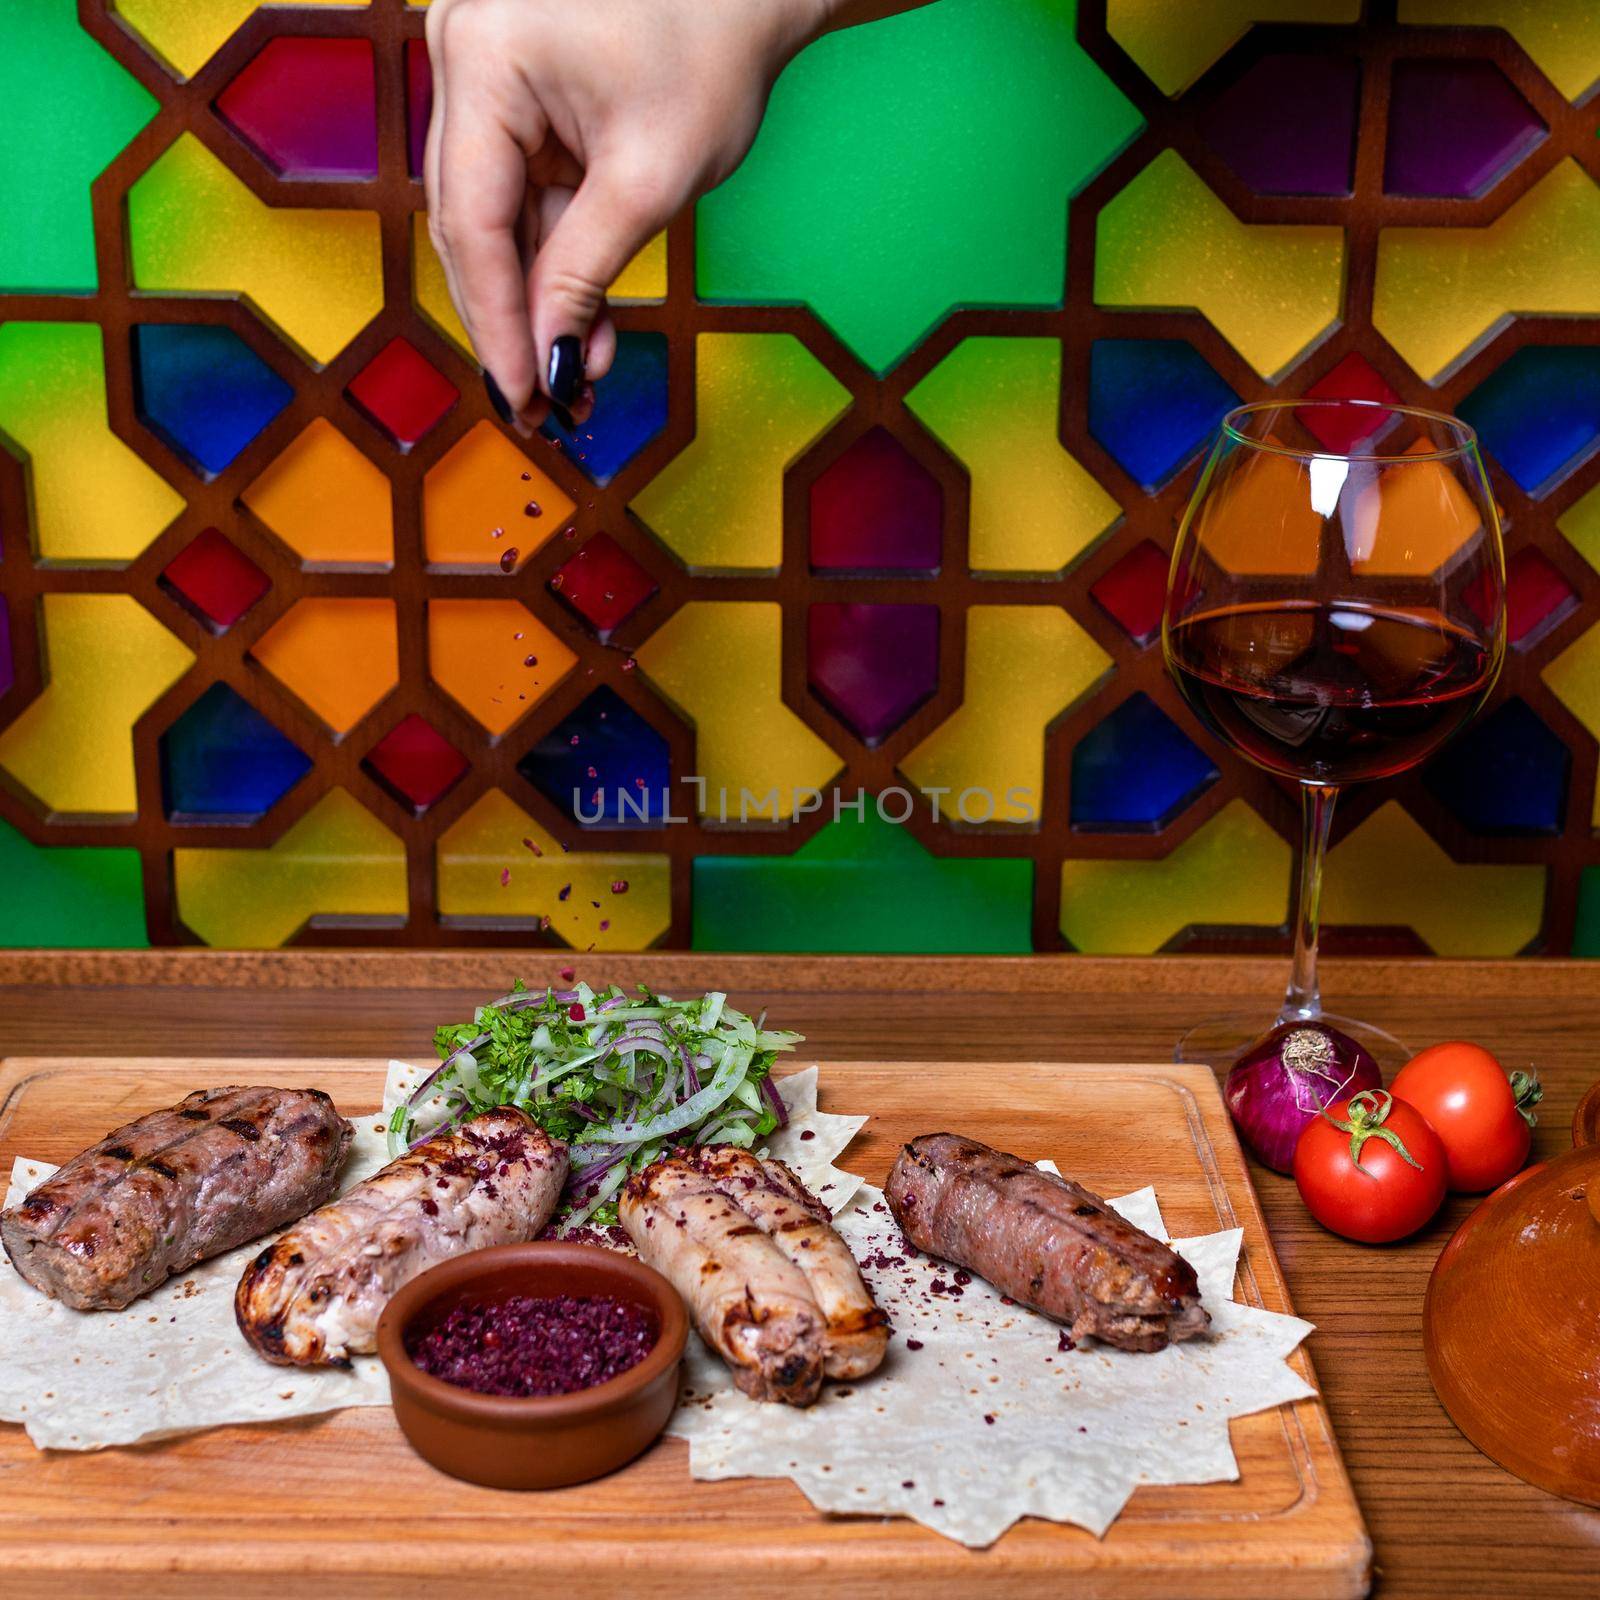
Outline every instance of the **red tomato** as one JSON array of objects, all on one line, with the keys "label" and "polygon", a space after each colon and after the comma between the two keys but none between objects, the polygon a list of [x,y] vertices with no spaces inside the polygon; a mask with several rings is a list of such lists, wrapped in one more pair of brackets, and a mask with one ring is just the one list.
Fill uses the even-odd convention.
[{"label": "red tomato", "polygon": [[1296,1146],[1293,1172],[1298,1189],[1311,1214],[1329,1230],[1365,1243],[1384,1243],[1404,1238],[1426,1224],[1439,1209],[1446,1191],[1447,1162],[1443,1146],[1419,1111],[1382,1090],[1368,1090],[1332,1102],[1306,1126]]},{"label": "red tomato", "polygon": [[1525,1166],[1531,1147],[1532,1109],[1542,1094],[1536,1077],[1520,1073],[1509,1079],[1498,1061],[1480,1046],[1462,1042],[1445,1042],[1421,1051],[1396,1075],[1390,1087],[1394,1095],[1421,1112],[1443,1144],[1447,1155],[1449,1188],[1463,1192],[1481,1192],[1495,1188]]}]

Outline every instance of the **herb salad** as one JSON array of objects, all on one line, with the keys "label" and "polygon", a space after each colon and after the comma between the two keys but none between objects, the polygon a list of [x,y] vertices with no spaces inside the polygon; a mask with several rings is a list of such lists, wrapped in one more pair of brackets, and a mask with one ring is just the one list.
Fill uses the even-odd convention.
[{"label": "herb salad", "polygon": [[580,982],[570,989],[529,991],[519,981],[508,995],[478,1008],[470,1022],[440,1026],[433,1039],[441,1062],[394,1111],[389,1124],[389,1153],[395,1157],[438,1132],[494,1107],[511,1104],[525,1111],[549,1134],[569,1144],[571,1171],[560,1226],[565,1230],[615,1221],[615,1196],[629,1174],[682,1144],[731,1144],[746,1148],[784,1124],[787,1112],[769,1076],[778,1052],[792,1050],[802,1035],[770,1029],[727,1004],[726,994],[715,992],[678,1002],[641,986],[633,997],[615,985],[599,992]]}]

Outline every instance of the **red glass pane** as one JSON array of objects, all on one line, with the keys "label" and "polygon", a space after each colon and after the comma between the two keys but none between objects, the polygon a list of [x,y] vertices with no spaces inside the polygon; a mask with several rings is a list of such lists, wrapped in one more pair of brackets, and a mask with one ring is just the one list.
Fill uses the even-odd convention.
[{"label": "red glass pane", "polygon": [[595,629],[602,641],[659,589],[655,579],[615,539],[603,532],[590,539],[551,579],[550,588]]},{"label": "red glass pane", "polygon": [[[1566,616],[1578,602],[1577,594],[1555,566],[1537,548],[1525,547],[1507,560],[1506,577],[1507,638],[1514,647],[1528,648]],[[1495,586],[1482,574],[1463,592],[1465,602],[1481,620],[1487,622],[1494,610]]]},{"label": "red glass pane", "polygon": [[1141,648],[1149,643],[1160,630],[1169,562],[1169,556],[1150,540],[1145,540],[1128,552],[1091,587],[1090,594]]},{"label": "red glass pane", "polygon": [[938,680],[939,607],[930,605],[814,604],[808,613],[808,673],[812,690],[869,745],[876,743],[902,723],[936,691]]},{"label": "red glass pane", "polygon": [[405,68],[408,158],[411,177],[422,177],[427,129],[431,114],[433,91],[430,62],[426,42],[422,40],[406,41],[404,58]]},{"label": "red glass pane", "polygon": [[938,482],[895,438],[882,428],[873,428],[856,441],[813,483],[810,499],[810,560],[818,570],[875,571],[937,571],[941,554],[942,496]]},{"label": "red glass pane", "polygon": [[403,450],[410,448],[435,427],[459,399],[459,391],[406,340],[397,336],[367,364],[348,386],[347,396]]},{"label": "red glass pane", "polygon": [[437,803],[468,770],[468,760],[424,719],[411,713],[371,749],[363,765],[402,801],[420,813]]},{"label": "red glass pane", "polygon": [[[1298,420],[1330,451],[1342,454],[1372,442],[1394,422],[1391,414],[1365,412],[1355,407],[1306,407],[1297,411]],[[1353,351],[1306,391],[1309,397],[1327,400],[1339,399],[1393,403],[1400,397],[1362,355]]]},{"label": "red glass pane", "polygon": [[159,578],[164,589],[217,632],[225,631],[240,619],[271,587],[271,580],[263,570],[213,526],[204,530],[169,563]]},{"label": "red glass pane", "polygon": [[287,178],[374,178],[378,170],[373,46],[368,40],[282,36],[270,40],[216,99],[216,112],[276,173]]}]

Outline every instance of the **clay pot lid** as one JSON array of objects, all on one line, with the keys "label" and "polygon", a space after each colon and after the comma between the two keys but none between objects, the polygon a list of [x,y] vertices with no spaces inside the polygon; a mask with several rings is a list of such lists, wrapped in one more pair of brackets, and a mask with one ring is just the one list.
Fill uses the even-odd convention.
[{"label": "clay pot lid", "polygon": [[[1466,1437],[1493,1460],[1538,1487],[1583,1504],[1600,1506],[1600,1143],[1585,1142],[1559,1157],[1527,1170],[1501,1187],[1468,1216],[1444,1249],[1430,1278],[1424,1313],[1424,1344],[1431,1380],[1443,1406]],[[1575,1118],[1575,1137],[1593,1137],[1590,1121],[1600,1126],[1600,1088],[1584,1099],[1596,1116]]]}]

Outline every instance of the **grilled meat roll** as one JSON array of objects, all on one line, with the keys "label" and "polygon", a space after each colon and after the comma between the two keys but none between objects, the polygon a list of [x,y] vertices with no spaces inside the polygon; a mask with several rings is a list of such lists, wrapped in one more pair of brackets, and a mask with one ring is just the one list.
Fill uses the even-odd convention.
[{"label": "grilled meat roll", "polygon": [[730,1367],[737,1387],[753,1398],[809,1406],[818,1396],[823,1376],[861,1376],[881,1363],[888,1326],[826,1213],[788,1168],[727,1147],[682,1149],[630,1177],[619,1201],[619,1218],[643,1260],[664,1273],[683,1296],[702,1336]]},{"label": "grilled meat roll", "polygon": [[247,1341],[266,1359],[279,1365],[348,1365],[350,1355],[374,1351],[377,1322],[390,1297],[404,1284],[438,1262],[473,1249],[534,1239],[552,1215],[569,1172],[566,1146],[550,1138],[521,1110],[507,1106],[483,1114],[424,1142],[290,1230],[250,1262],[235,1293],[236,1320]]},{"label": "grilled meat roll", "polygon": [[1196,1273],[1180,1256],[1112,1211],[1100,1198],[1079,1185],[963,1136],[938,1133],[920,1136],[905,1146],[891,1171],[885,1193],[892,1212],[908,1240],[919,1249],[977,1272],[1004,1294],[1069,1326],[1073,1339],[1089,1335],[1128,1351],[1154,1351],[1205,1331],[1211,1319],[1200,1303]]},{"label": "grilled meat roll", "polygon": [[131,1121],[67,1163],[11,1210],[0,1214],[0,1240],[19,1273],[37,1288],[77,1310],[119,1310],[194,1263],[238,1247],[303,1215],[332,1195],[353,1131],[323,1091],[262,1087],[225,1087],[193,1092],[177,1105]]}]

